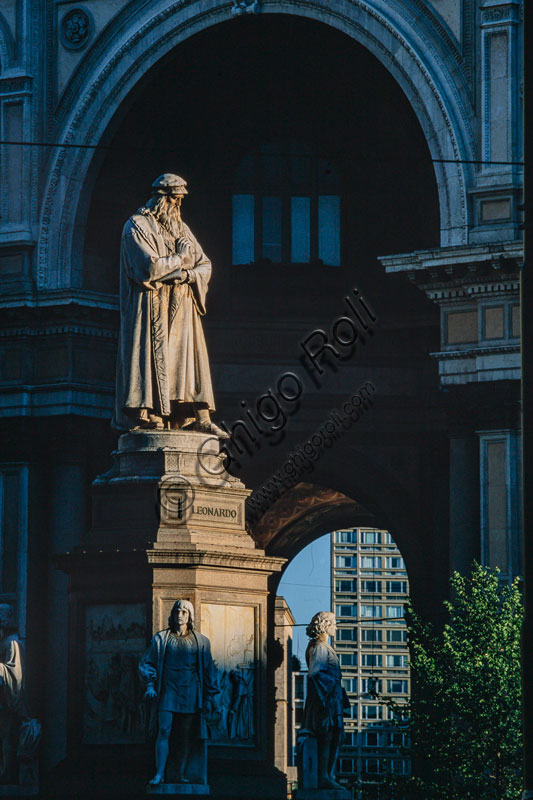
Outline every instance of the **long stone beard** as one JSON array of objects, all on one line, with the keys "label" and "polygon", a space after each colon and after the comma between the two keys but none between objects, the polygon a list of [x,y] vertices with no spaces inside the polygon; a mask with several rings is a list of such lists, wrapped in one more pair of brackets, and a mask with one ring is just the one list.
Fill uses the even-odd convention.
[{"label": "long stone beard", "polygon": [[171,204],[165,196],[156,205],[153,211],[154,215],[166,230],[176,239],[181,235],[181,217],[180,208],[175,204]]}]

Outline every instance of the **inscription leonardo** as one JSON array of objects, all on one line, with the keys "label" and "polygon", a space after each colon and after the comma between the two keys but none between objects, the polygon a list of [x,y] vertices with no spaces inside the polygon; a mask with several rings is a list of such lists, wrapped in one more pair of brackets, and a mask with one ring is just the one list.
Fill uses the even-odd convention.
[{"label": "inscription leonardo", "polygon": [[224,508],[205,505],[197,505],[193,507],[193,513],[199,515],[203,516],[222,517],[235,519],[237,516],[237,511],[234,509],[230,509]]}]

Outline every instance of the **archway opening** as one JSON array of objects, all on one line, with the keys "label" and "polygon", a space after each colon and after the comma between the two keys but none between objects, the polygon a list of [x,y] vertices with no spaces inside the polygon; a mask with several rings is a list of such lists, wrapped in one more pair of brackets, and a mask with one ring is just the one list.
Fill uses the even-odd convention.
[{"label": "archway opening", "polygon": [[333,612],[336,622],[336,630],[330,642],[333,662],[337,661],[343,687],[349,701],[343,713],[344,734],[336,764],[336,777],[348,788],[357,786],[370,796],[379,795],[379,787],[386,774],[408,775],[410,771],[407,741],[395,722],[410,697],[410,678],[405,608],[410,592],[406,566],[399,548],[388,531],[365,525],[335,530],[308,543],[289,563],[279,584],[275,607],[275,635],[284,652],[284,661],[276,672],[276,693],[279,697],[276,718],[276,742],[285,741],[284,752],[277,752],[276,757],[291,781],[297,780],[298,746],[299,731],[313,726],[313,712],[306,699],[310,683],[318,678],[308,669],[317,670],[311,654],[308,662],[307,625],[316,613],[325,611]]},{"label": "archway opening", "polygon": [[[316,291],[327,290],[353,275],[371,292],[385,278],[375,256],[438,245],[439,216],[436,180],[427,145],[412,107],[394,79],[374,56],[346,35],[321,23],[286,15],[261,15],[219,24],[188,39],[146,75],[116,130],[94,186],[85,236],[84,286],[95,290],[116,291],[118,284],[118,253],[121,228],[126,218],[147,198],[153,179],[162,172],[175,171],[188,179],[190,191],[183,213],[194,231],[201,231],[203,246],[217,267],[212,286],[210,316],[245,305],[253,315],[292,314],[296,300],[303,315],[316,307]],[[270,238],[278,236],[281,256],[267,257],[277,250],[265,250],[266,262],[244,267],[232,264],[232,198],[244,190],[238,186],[239,165],[246,154],[257,154],[266,148],[291,148],[304,166],[311,152],[319,167],[339,175],[338,187],[316,191],[339,197],[340,257],[330,267],[320,258],[319,231],[309,228],[310,249],[316,257],[291,263],[291,209],[282,210]],[[284,197],[301,196],[287,171],[279,179]],[[265,182],[263,194],[277,196],[269,183],[276,165],[264,158]],[[256,224],[256,235],[267,239],[265,211]],[[400,287],[395,302],[414,301],[408,287]],[[300,219],[307,211],[300,203]],[[285,292],[277,291],[282,278]]]}]

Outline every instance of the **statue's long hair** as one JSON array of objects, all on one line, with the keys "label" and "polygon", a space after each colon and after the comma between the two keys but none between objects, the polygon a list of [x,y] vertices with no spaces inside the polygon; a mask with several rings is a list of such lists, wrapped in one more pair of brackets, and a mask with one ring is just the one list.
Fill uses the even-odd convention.
[{"label": "statue's long hair", "polygon": [[184,608],[189,612],[188,629],[191,632],[194,628],[194,619],[195,617],[193,604],[189,600],[180,599],[175,602],[170,613],[168,621],[168,626],[171,631],[175,633],[177,629],[175,618],[175,613],[178,608]]},{"label": "statue's long hair", "polygon": [[307,636],[312,639],[316,639],[321,634],[327,631],[331,624],[335,622],[335,616],[332,612],[326,611],[321,611],[314,615],[309,625],[307,626],[306,631]]},{"label": "statue's long hair", "polygon": [[181,235],[182,223],[180,210],[178,206],[169,202],[168,196],[154,193],[149,199],[144,206],[138,209],[138,213],[144,215],[152,214],[157,219],[161,221],[165,227],[171,231],[176,238]]}]

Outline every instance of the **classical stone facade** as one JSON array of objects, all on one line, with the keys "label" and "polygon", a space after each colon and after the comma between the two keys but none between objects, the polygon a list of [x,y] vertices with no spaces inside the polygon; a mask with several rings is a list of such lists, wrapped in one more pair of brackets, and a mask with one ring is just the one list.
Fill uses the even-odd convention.
[{"label": "classical stone facade", "polygon": [[[521,262],[522,176],[521,1],[517,0],[260,0],[254,3],[210,0],[3,1],[0,5],[0,267],[2,322],[0,333],[0,405],[3,556],[0,599],[16,606],[18,629],[28,652],[28,690],[32,707],[43,722],[43,778],[51,796],[68,795],[72,764],[81,758],[98,792],[105,783],[101,731],[79,741],[83,707],[77,693],[90,676],[71,650],[84,624],[86,655],[114,681],[116,628],[132,626],[127,648],[134,657],[151,630],[150,575],[146,554],[127,541],[108,547],[110,565],[124,546],[129,567],[113,584],[106,566],[100,599],[92,593],[85,621],[69,612],[68,578],[57,566],[69,551],[81,559],[91,525],[91,482],[109,468],[117,436],[110,431],[118,323],[118,251],[121,225],[144,200],[154,176],[169,170],[185,176],[192,189],[182,210],[215,266],[206,326],[219,418],[235,431],[230,470],[253,490],[254,537],[268,557],[290,558],[315,537],[330,530],[361,525],[390,530],[404,555],[414,600],[437,618],[451,568],[467,569],[473,557],[501,567],[508,577],[521,571],[519,539],[519,346],[518,285]],[[331,408],[341,410],[366,380],[376,387],[370,409],[334,433],[305,465],[300,449],[325,427]],[[135,763],[145,757],[136,718],[127,734],[115,725],[113,748],[128,744]],[[344,300],[355,287],[378,321],[362,325]],[[265,722],[265,749],[274,765],[284,763],[273,742],[280,737],[273,711]],[[269,580],[268,643],[274,647],[276,577]],[[290,452],[299,481],[282,487]],[[252,241],[252,263],[238,263],[235,252]],[[311,361],[326,338],[332,349]],[[276,682],[266,656],[266,681]],[[279,381],[290,371],[300,383]],[[89,574],[101,562],[91,556]],[[103,632],[100,642],[88,630]]]}]

